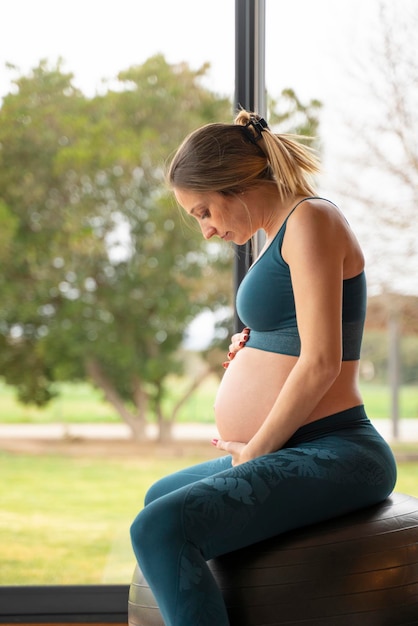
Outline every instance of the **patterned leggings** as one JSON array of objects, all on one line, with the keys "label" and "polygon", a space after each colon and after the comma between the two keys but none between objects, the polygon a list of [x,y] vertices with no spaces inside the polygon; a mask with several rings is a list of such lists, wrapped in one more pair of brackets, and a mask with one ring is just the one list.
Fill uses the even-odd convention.
[{"label": "patterned leggings", "polygon": [[230,456],[202,463],[162,479],[152,486],[146,497],[145,506],[133,523],[131,530],[133,548],[140,567],[157,601],[166,626],[227,626],[229,622],[222,596],[206,563],[209,559],[249,545],[286,531],[341,515],[382,501],[392,492],[396,481],[396,466],[391,450],[369,421],[363,407],[359,406],[322,419],[300,428],[280,450],[232,468]]}]

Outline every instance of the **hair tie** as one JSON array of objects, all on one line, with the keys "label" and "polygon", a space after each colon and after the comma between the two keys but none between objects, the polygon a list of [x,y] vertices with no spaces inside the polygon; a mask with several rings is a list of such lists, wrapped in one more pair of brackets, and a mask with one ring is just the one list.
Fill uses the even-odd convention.
[{"label": "hair tie", "polygon": [[[250,119],[245,126],[243,126],[247,136],[252,143],[256,144],[262,137],[262,131],[269,128],[267,123],[265,119],[261,117],[257,119],[252,115]],[[254,128],[256,135],[247,128],[251,125]]]}]

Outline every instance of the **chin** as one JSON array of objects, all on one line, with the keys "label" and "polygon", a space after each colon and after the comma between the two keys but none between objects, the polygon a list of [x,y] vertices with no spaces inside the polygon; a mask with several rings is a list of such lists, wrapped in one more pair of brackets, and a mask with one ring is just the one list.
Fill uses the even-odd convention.
[{"label": "chin", "polygon": [[223,239],[228,242],[233,243],[236,245],[244,245],[249,241],[250,241],[251,237],[240,237],[237,235],[232,234],[224,237]]}]

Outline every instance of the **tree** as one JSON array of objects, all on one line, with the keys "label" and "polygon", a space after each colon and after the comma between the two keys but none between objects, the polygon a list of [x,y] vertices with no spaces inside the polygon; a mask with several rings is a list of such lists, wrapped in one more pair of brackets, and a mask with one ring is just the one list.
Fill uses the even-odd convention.
[{"label": "tree", "polygon": [[[119,75],[122,90],[89,100],[72,86],[72,77],[61,72],[60,63],[51,69],[44,60],[30,75],[16,79],[18,91],[5,97],[0,116],[0,213],[4,223],[1,286],[0,371],[7,382],[17,387],[20,400],[42,405],[53,396],[55,381],[82,379],[88,374],[103,391],[139,439],[143,437],[150,406],[158,416],[162,435],[165,417],[160,409],[168,375],[182,370],[175,353],[182,341],[186,325],[204,307],[224,306],[230,294],[220,293],[212,277],[215,271],[230,266],[229,254],[210,246],[188,226],[177,225],[176,209],[162,183],[164,161],[186,133],[209,120],[230,118],[230,105],[202,88],[198,82],[205,68],[193,73],[187,66],[169,66],[160,55]],[[207,281],[202,289],[202,275]]]},{"label": "tree", "polygon": [[305,142],[312,146],[312,140],[317,149],[321,148],[319,137],[319,120],[318,115],[322,107],[322,103],[316,99],[312,99],[305,104],[298,97],[294,90],[290,88],[282,89],[281,93],[277,99],[271,98],[269,106],[271,113],[269,120],[270,125],[275,128],[278,132],[292,133],[307,138]]},{"label": "tree", "polygon": [[346,125],[350,135],[346,144],[355,146],[354,154],[345,153],[342,170],[346,169],[346,183],[339,190],[346,194],[355,214],[359,214],[358,228],[367,253],[369,283],[374,293],[417,294],[417,283],[414,277],[418,263],[418,231],[416,227],[416,208],[418,201],[418,119],[416,113],[418,105],[418,59],[415,42],[418,23],[418,4],[413,0],[402,0],[396,3],[380,2],[377,27],[371,35],[367,54],[360,59],[355,57],[356,69],[351,79],[360,94],[359,119],[345,113]]},{"label": "tree", "polygon": [[403,0],[397,3],[381,2],[379,12],[379,27],[375,30],[366,64],[363,60],[357,63],[357,77],[361,90],[361,110],[363,123],[350,120],[351,135],[355,135],[356,155],[348,159],[354,173],[349,180],[345,190],[348,196],[356,202],[361,216],[359,220],[359,233],[367,253],[368,280],[373,295],[383,294],[381,306],[386,319],[389,339],[389,366],[392,401],[393,435],[397,438],[399,417],[398,392],[400,377],[400,322],[405,313],[402,308],[407,301],[400,296],[417,295],[416,269],[418,265],[418,234],[416,215],[418,199],[418,119],[416,113],[418,105],[418,62],[415,41],[418,24],[418,5],[412,0]]}]

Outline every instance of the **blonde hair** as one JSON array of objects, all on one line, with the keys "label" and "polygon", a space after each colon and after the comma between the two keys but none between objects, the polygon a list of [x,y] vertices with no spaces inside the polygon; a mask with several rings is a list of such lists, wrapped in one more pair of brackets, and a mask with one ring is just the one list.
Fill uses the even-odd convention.
[{"label": "blonde hair", "polygon": [[201,192],[218,192],[226,194],[237,193],[264,182],[276,183],[281,199],[296,195],[316,195],[310,178],[319,171],[319,164],[314,150],[300,143],[297,136],[285,134],[274,134],[258,114],[241,109],[232,124],[213,123],[205,125],[187,136],[178,149],[172,160],[167,173],[167,184],[173,188],[186,189]]}]

